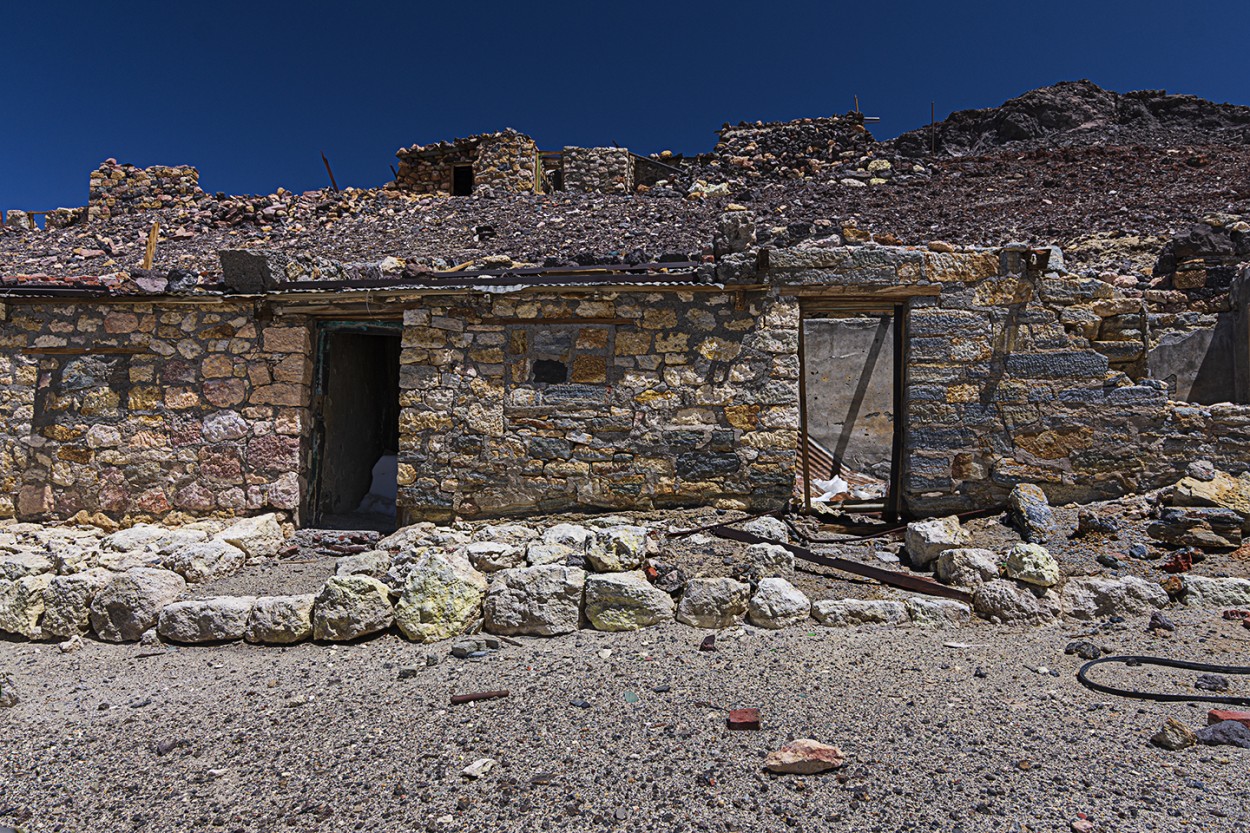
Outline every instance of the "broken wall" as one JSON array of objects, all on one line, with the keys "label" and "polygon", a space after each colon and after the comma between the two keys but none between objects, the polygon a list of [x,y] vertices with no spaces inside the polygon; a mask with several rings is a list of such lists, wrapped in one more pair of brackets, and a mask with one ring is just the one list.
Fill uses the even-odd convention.
[{"label": "broken wall", "polygon": [[65,518],[83,510],[119,517],[157,519],[176,511],[194,516],[276,510],[294,515],[302,492],[302,440],[308,424],[307,405],[311,372],[307,326],[299,322],[278,326],[255,321],[251,303],[115,303],[43,301],[8,305],[0,327],[0,383],[7,394],[0,402],[0,516]]},{"label": "broken wall", "polygon": [[634,190],[635,171],[634,158],[627,149],[610,147],[590,148],[564,147],[562,157],[563,183],[565,191],[582,193],[629,194]]},{"label": "broken wall", "polygon": [[[112,216],[158,209],[191,206],[205,194],[198,186],[199,170],[190,166],[154,166],[142,168],[129,164],[119,164],[110,159],[90,174],[88,220],[106,219]],[[68,223],[59,219],[53,225],[63,225]]]},{"label": "broken wall", "polygon": [[488,196],[512,193],[533,193],[536,188],[537,169],[539,164],[537,147],[532,138],[511,129],[492,134],[486,134],[424,146],[415,146],[397,151],[396,155],[399,160],[396,187],[413,193],[450,195],[453,191],[454,170],[457,166],[470,165],[474,174],[474,193]]}]

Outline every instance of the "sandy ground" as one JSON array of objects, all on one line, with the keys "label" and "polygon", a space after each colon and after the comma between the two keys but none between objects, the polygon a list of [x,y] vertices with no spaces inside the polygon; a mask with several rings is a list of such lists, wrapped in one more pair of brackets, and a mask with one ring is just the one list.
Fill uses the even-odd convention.
[{"label": "sandy ground", "polygon": [[[1070,625],[1020,629],[977,623],[959,630],[798,628],[776,633],[747,628],[721,633],[715,653],[696,650],[706,632],[675,624],[623,635],[587,631],[552,639],[525,639],[479,660],[448,659],[449,643],[421,647],[389,634],[353,645],[225,646],[177,649],[141,658],[142,648],[89,642],[72,655],[47,644],[0,642],[0,671],[9,671],[22,701],[0,713],[0,823],[32,831],[530,830],[729,831],[814,830],[1062,831],[1083,811],[1101,831],[1250,831],[1250,750],[1201,746],[1174,753],[1146,743],[1169,715],[1197,728],[1205,723],[1206,705],[1118,699],[1086,690],[1072,676],[1080,662],[1062,649],[1081,629]],[[1244,664],[1250,656],[1250,631],[1208,612],[1177,611],[1178,634],[1168,639],[1144,633],[1145,620],[1097,626],[1091,640],[1109,651]],[[849,765],[834,773],[805,777],[769,775],[761,769],[765,753],[798,736],[834,743],[849,755]],[[1102,674],[1107,681],[1192,692],[1193,673],[1143,669]],[[762,708],[761,732],[727,732],[724,713],[699,703]],[[451,707],[450,694],[507,688],[507,699]],[[465,765],[487,756],[499,766],[476,782],[460,775]],[[431,650],[443,661],[399,680],[399,667],[420,664]],[[1234,683],[1244,697],[1250,679]]]}]

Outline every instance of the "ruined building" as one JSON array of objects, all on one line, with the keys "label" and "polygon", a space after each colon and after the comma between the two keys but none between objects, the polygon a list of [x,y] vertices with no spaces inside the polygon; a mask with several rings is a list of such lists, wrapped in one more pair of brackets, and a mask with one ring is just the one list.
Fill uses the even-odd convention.
[{"label": "ruined building", "polygon": [[[1228,194],[1206,193],[1208,166],[1250,165],[1246,147],[1225,143],[1218,157],[1192,143],[1138,148],[1142,164],[1193,172],[1189,201],[1159,208],[1153,228],[1081,228],[1052,197],[1075,199],[1120,146],[1013,149],[1011,160],[929,156],[873,141],[858,115],[726,128],[716,150],[701,157],[640,157],[618,148],[544,150],[515,130],[400,150],[396,180],[382,189],[243,197],[205,194],[193,168],[137,168],[108,162],[92,175],[89,206],[49,213],[44,229],[13,210],[0,242],[0,516],[64,519],[81,511],[134,520],[279,511],[305,526],[359,514],[393,515],[394,523],[564,511],[704,505],[758,511],[832,498],[877,505],[891,515],[921,516],[999,505],[1015,483],[1038,483],[1054,501],[1094,500],[1173,481],[1197,457],[1237,474],[1250,466],[1249,226]],[[954,200],[971,179],[1020,203],[1015,215],[990,199]]]}]

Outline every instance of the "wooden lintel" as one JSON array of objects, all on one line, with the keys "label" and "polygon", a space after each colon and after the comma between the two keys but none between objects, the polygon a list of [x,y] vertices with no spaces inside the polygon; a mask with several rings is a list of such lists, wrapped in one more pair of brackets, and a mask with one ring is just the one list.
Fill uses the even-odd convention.
[{"label": "wooden lintel", "polygon": [[528,324],[577,325],[629,325],[639,323],[634,319],[619,318],[569,317],[547,318],[537,316],[528,318],[515,317],[503,318],[485,318],[479,323],[486,324],[500,324],[505,325]]},{"label": "wooden lintel", "polygon": [[873,286],[861,285],[844,285],[782,286],[779,291],[782,296],[801,298],[875,301],[890,299],[904,300],[913,297],[938,296],[941,291],[941,285],[911,285]]}]

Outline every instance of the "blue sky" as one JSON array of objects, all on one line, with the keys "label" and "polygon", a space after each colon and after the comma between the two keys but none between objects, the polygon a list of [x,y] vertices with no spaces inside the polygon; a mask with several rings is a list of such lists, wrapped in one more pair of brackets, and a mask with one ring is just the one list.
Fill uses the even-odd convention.
[{"label": "blue sky", "polygon": [[7,2],[0,28],[0,207],[39,210],[86,203],[88,172],[107,156],[139,164],[196,164],[205,190],[265,194],[281,185],[297,192],[327,184],[319,153],[327,152],[340,185],[376,186],[388,180],[397,147],[511,126],[536,137],[543,148],[618,143],[639,152],[706,152],[723,121],[782,119],[845,112],[858,94],[863,111],[883,118],[873,131],[883,139],[927,122],[932,99],[940,117],[960,108],[992,106],[1029,88],[1084,77],[1115,90],[1162,89],[1250,105],[1250,64],[1244,44],[1250,4],[1230,3],[1193,10],[1176,2],[876,2],[774,0],[770,2],[490,2],[235,2],[151,2],[135,0]]}]

